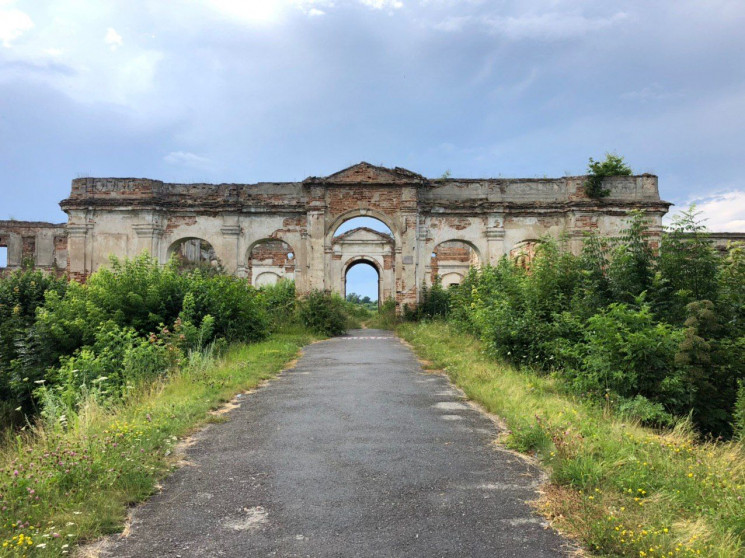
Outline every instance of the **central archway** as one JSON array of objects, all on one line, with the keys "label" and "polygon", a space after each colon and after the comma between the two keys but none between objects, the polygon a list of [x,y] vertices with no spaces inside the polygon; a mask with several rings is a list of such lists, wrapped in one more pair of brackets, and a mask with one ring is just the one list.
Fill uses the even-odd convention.
[{"label": "central archway", "polygon": [[[361,266],[365,266],[373,269],[377,276],[377,287],[375,296],[379,307],[383,298],[383,286],[382,275],[379,263],[373,258],[366,256],[355,256],[345,263],[342,273],[342,296],[346,299],[347,295],[351,293],[348,289],[348,275],[351,270]],[[368,294],[364,292],[355,294]]]},{"label": "central archway", "polygon": [[388,224],[369,214],[360,215],[355,212],[348,212],[344,218],[339,218],[328,231],[330,238],[325,253],[326,284],[328,289],[338,293],[345,297],[348,293],[347,282],[347,273],[350,268],[361,263],[367,263],[373,267],[378,277],[377,299],[379,303],[395,296],[396,277],[395,272],[396,264],[395,237]]}]

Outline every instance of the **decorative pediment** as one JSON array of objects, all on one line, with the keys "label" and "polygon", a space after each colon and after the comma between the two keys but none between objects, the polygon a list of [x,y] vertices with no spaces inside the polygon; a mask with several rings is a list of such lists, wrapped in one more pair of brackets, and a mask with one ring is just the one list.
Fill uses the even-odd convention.
[{"label": "decorative pediment", "polygon": [[361,242],[392,242],[393,238],[388,234],[376,231],[367,227],[360,227],[351,230],[338,236],[333,239],[333,243],[346,242],[352,242],[356,243]]},{"label": "decorative pediment", "polygon": [[339,184],[416,184],[425,182],[426,178],[409,170],[398,167],[392,169],[384,167],[372,165],[366,162],[362,162],[337,172],[326,177],[309,177],[303,182],[308,183]]}]

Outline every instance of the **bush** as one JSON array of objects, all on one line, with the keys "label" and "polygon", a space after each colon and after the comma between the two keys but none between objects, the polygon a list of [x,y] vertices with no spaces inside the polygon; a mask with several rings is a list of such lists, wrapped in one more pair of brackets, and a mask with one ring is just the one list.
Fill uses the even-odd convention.
[{"label": "bush", "polygon": [[426,319],[443,318],[448,315],[450,308],[450,291],[443,288],[441,282],[440,277],[436,276],[431,288],[423,284],[420,293],[420,301],[416,310],[416,314],[419,319]]},{"label": "bush", "polygon": [[9,424],[12,410],[18,408],[28,415],[35,413],[39,397],[49,402],[55,397],[72,409],[88,396],[107,401],[125,395],[127,386],[158,377],[172,367],[184,351],[199,350],[218,339],[228,342],[239,340],[253,342],[267,337],[270,326],[267,304],[276,308],[276,299],[294,297],[294,285],[277,287],[273,301],[269,302],[243,280],[199,269],[182,274],[173,260],[163,267],[146,253],[132,260],[111,259],[111,268],[95,272],[85,284],[55,280],[36,272],[25,272],[0,279],[0,316],[6,318],[0,321],[0,393],[3,397],[4,424]]},{"label": "bush", "polygon": [[[213,336],[225,338],[228,342],[242,340],[253,342],[263,339],[268,335],[270,323],[266,308],[262,302],[257,290],[242,280],[231,276],[219,275],[206,275],[198,270],[186,276],[188,280],[181,310],[178,316],[184,321],[188,321],[200,326],[206,316],[211,316],[214,321]],[[213,339],[204,339],[207,343]]]},{"label": "bush", "polygon": [[[741,246],[733,246],[724,260],[715,254],[693,208],[675,221],[658,250],[651,244],[648,220],[644,212],[631,212],[627,228],[616,238],[586,237],[581,254],[575,257],[560,240],[543,238],[528,269],[516,266],[504,256],[497,265],[471,270],[458,289],[447,293],[449,300],[448,319],[460,329],[479,337],[487,351],[496,358],[554,374],[566,388],[599,401],[621,401],[614,408],[649,424],[666,425],[675,417],[690,417],[701,433],[730,436],[737,399],[737,380],[745,380],[745,254]],[[416,320],[436,313],[408,312]]]},{"label": "bush", "polygon": [[633,174],[631,168],[624,162],[623,157],[607,152],[605,161],[596,161],[591,158],[589,159],[588,170],[589,175],[584,185],[586,194],[592,198],[601,198],[609,195],[610,191],[602,187],[604,178],[610,176],[629,175]]},{"label": "bush", "polygon": [[641,395],[637,395],[632,399],[624,398],[620,398],[617,408],[618,414],[645,425],[657,427],[668,427],[674,425],[674,419],[673,415],[667,412],[662,404],[653,402]]},{"label": "bush", "polygon": [[259,289],[259,297],[268,315],[271,329],[275,331],[296,321],[297,302],[295,285],[294,281],[282,280],[275,284],[264,286]]},{"label": "bush", "polygon": [[299,315],[301,323],[310,330],[321,335],[334,336],[344,334],[347,328],[347,316],[344,308],[345,302],[339,295],[326,293],[318,290],[313,290],[299,304]]},{"label": "bush", "polygon": [[[399,321],[399,319],[396,313],[396,301],[392,298],[385,300],[378,310],[376,315],[369,321],[367,322],[367,326],[371,328],[382,329],[393,329]],[[405,310],[409,309],[405,306]]]},{"label": "bush", "polygon": [[[24,382],[26,375],[13,374],[13,362],[19,358],[19,350],[23,352],[22,344],[35,319],[37,309],[44,305],[45,293],[53,293],[57,296],[63,296],[68,286],[66,281],[38,271],[18,270],[0,279],[0,424],[17,424],[23,421],[23,413],[33,412],[32,390],[38,385],[31,383],[41,377],[30,378]],[[15,410],[20,406],[21,410]]]},{"label": "bush", "polygon": [[733,417],[734,421],[733,426],[734,434],[737,439],[742,441],[745,440],[745,383],[740,380]]},{"label": "bush", "polygon": [[637,394],[673,407],[678,412],[683,411],[686,400],[685,387],[680,384],[680,372],[673,366],[675,354],[682,339],[682,332],[667,324],[656,323],[648,304],[642,303],[638,309],[619,303],[613,303],[604,311],[590,318],[585,333],[585,354],[582,370],[571,380],[578,390],[599,393],[612,392],[626,398],[634,398]]}]

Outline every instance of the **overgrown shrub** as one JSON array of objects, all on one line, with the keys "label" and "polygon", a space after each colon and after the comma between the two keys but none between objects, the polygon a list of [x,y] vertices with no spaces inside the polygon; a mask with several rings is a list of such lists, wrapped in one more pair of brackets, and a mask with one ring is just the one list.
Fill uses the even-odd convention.
[{"label": "overgrown shrub", "polygon": [[22,381],[24,377],[13,373],[13,363],[19,356],[19,350],[23,351],[22,343],[34,322],[37,309],[43,305],[45,300],[45,293],[53,293],[57,296],[63,296],[67,288],[66,281],[41,272],[24,269],[13,272],[7,276],[0,278],[0,424],[17,424],[23,420],[23,412],[33,412],[31,392],[37,385]]},{"label": "overgrown shrub", "polygon": [[[393,329],[399,321],[399,318],[396,313],[396,303],[393,298],[389,298],[380,305],[376,315],[374,315],[372,319],[367,322],[367,326],[371,328],[382,329]],[[405,312],[409,307],[405,307]]]},{"label": "overgrown shrub", "polygon": [[734,434],[737,439],[742,441],[745,440],[745,383],[741,380],[739,384],[736,402],[733,414],[733,420],[734,418],[733,426]]},{"label": "overgrown shrub", "polygon": [[313,290],[303,299],[299,303],[299,316],[302,324],[312,331],[322,335],[334,336],[344,334],[347,328],[347,317],[344,306],[345,302],[339,295],[326,293],[319,290]]},{"label": "overgrown shrub", "polygon": [[604,161],[596,161],[592,158],[589,159],[588,170],[589,175],[584,185],[587,195],[592,198],[600,198],[608,196],[610,191],[602,187],[604,177],[615,176],[631,175],[633,170],[626,164],[622,157],[611,153],[606,153],[606,157]]},{"label": "overgrown shrub", "polygon": [[648,304],[642,303],[637,309],[621,303],[613,303],[605,310],[589,319],[585,331],[585,353],[582,369],[576,372],[571,380],[578,391],[589,391],[601,394],[611,392],[630,399],[640,395],[650,400],[673,406],[677,412],[683,410],[686,389],[679,372],[672,365],[683,333],[669,325],[656,322]]},{"label": "overgrown shrub", "polygon": [[275,331],[296,321],[297,302],[295,285],[294,281],[284,280],[280,280],[276,284],[264,286],[259,289],[259,297],[265,308],[269,318],[272,330]]},{"label": "overgrown shrub", "polygon": [[611,400],[618,411],[652,425],[667,425],[676,417],[690,416],[701,432],[729,436],[736,411],[737,381],[745,378],[745,251],[735,245],[723,260],[714,252],[693,208],[672,222],[659,248],[651,244],[648,218],[643,212],[632,212],[625,230],[616,238],[586,237],[581,254],[574,256],[560,239],[543,238],[528,269],[516,266],[505,257],[495,265],[470,271],[457,290],[450,292],[448,318],[460,328],[479,337],[490,354],[503,360],[555,374],[567,388],[605,405]]},{"label": "overgrown shrub", "polygon": [[111,259],[111,267],[94,273],[85,284],[52,279],[38,272],[17,273],[0,280],[0,305],[2,345],[0,349],[0,381],[5,413],[3,424],[9,424],[10,409],[19,409],[26,415],[35,414],[40,396],[48,401],[57,396],[59,404],[72,408],[87,397],[107,400],[125,395],[127,387],[154,378],[167,372],[184,352],[201,349],[217,339],[255,341],[266,337],[270,326],[266,301],[244,280],[199,269],[181,273],[174,260],[163,266],[146,254],[131,260]]},{"label": "overgrown shrub", "polygon": [[416,312],[418,319],[424,319],[443,318],[448,315],[450,308],[450,289],[444,289],[439,276],[436,276],[431,287],[424,284],[420,290],[420,301],[416,308]]}]

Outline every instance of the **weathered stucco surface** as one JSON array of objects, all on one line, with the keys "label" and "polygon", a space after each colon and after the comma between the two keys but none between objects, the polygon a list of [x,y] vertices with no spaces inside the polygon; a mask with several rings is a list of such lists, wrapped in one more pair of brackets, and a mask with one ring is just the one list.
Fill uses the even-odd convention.
[{"label": "weathered stucco surface", "polygon": [[[379,270],[381,298],[393,297],[400,304],[417,302],[419,288],[439,275],[446,285],[459,282],[471,265],[494,263],[505,254],[524,266],[542,235],[565,235],[572,250],[579,251],[584,234],[591,230],[602,235],[616,235],[625,227],[631,210],[643,209],[650,219],[652,236],[660,237],[662,230],[661,220],[671,204],[660,200],[656,175],[613,177],[604,182],[611,195],[600,200],[586,197],[583,176],[548,179],[430,179],[401,168],[390,169],[361,163],[326,177],[311,177],[301,182],[242,184],[174,184],[148,179],[120,178],[82,178],[73,180],[70,196],[60,204],[69,217],[66,225],[0,221],[0,246],[8,245],[8,268],[17,267],[28,257],[39,267],[81,279],[108,263],[109,254],[130,258],[146,250],[163,262],[172,255],[218,266],[259,286],[283,277],[294,278],[299,294],[314,289],[344,292],[346,271],[363,261]],[[379,219],[391,230],[391,236],[362,228],[335,236],[338,226],[360,215]]]},{"label": "weathered stucco surface", "polygon": [[0,247],[6,250],[7,266],[0,268],[0,273],[27,265],[59,275],[65,274],[68,264],[67,236],[64,224],[55,224],[43,222],[32,222],[12,220],[0,220]]}]

